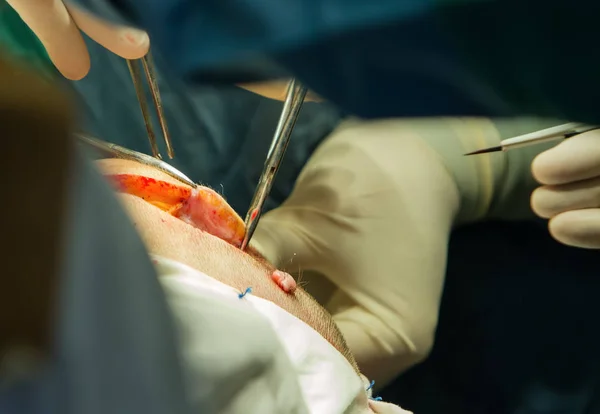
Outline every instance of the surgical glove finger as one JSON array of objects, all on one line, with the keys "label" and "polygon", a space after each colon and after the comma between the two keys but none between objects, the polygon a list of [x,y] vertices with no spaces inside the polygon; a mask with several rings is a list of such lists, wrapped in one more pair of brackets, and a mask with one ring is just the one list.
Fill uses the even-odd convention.
[{"label": "surgical glove finger", "polygon": [[532,164],[532,171],[533,175],[540,184],[547,185],[559,185],[588,179],[600,176],[600,130],[594,130],[568,139],[556,146],[542,153],[535,158]]},{"label": "surgical glove finger", "polygon": [[569,211],[558,215],[551,219],[549,223],[549,229],[552,236],[561,243],[579,248],[596,249],[600,248],[600,209],[596,208],[594,209],[589,209]]},{"label": "surgical glove finger", "polygon": [[61,0],[7,0],[8,4],[15,10],[43,44],[52,62],[63,76],[71,80],[79,80],[86,76],[90,68],[90,58],[84,41],[75,23]]},{"label": "surgical glove finger", "polygon": [[73,19],[79,28],[97,43],[120,57],[127,59],[137,59],[141,58],[147,54],[150,46],[150,39],[146,32],[129,27],[113,25],[75,6],[69,5],[67,7]]},{"label": "surgical glove finger", "polygon": [[595,130],[574,137],[539,155],[532,163],[532,174],[543,185],[534,191],[531,197],[531,206],[534,212],[544,218],[550,218],[549,229],[552,236],[561,243],[582,248],[600,248],[600,130]]},{"label": "surgical glove finger", "polygon": [[553,185],[539,187],[534,191],[531,197],[531,206],[534,212],[539,216],[543,218],[551,218],[561,213],[573,210],[596,208],[600,207],[600,176],[592,179],[567,184],[551,186]]}]

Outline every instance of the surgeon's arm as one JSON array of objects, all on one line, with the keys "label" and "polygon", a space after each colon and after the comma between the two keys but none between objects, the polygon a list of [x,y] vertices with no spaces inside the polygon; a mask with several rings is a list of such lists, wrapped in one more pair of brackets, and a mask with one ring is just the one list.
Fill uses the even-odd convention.
[{"label": "surgeon's arm", "polygon": [[478,157],[464,157],[464,153],[480,148],[497,145],[502,138],[545,127],[553,122],[533,119],[521,119],[493,122],[486,119],[456,119],[390,120],[374,122],[349,121],[341,125],[318,149],[301,174],[289,199],[280,207],[266,214],[259,224],[254,240],[256,247],[275,263],[299,274],[300,283],[324,303],[342,330],[362,370],[381,384],[423,359],[432,347],[445,271],[448,238],[453,226],[486,218],[521,219],[534,216],[529,207],[529,194],[536,185],[529,171],[530,160],[545,147]]}]

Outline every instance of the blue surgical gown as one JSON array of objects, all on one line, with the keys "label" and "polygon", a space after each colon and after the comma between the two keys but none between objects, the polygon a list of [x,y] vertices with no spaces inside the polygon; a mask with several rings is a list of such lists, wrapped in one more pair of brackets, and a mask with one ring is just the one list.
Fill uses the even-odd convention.
[{"label": "blue surgical gown", "polygon": [[[124,15],[149,31],[155,47],[163,52],[173,70],[198,82],[206,80],[203,71],[225,63],[243,65],[244,61],[268,57],[298,77],[318,93],[334,102],[348,112],[367,117],[441,115],[484,115],[488,116],[535,115],[591,122],[600,121],[596,105],[600,98],[599,59],[594,52],[596,40],[600,34],[597,17],[600,13],[600,3],[593,0],[403,0],[288,0],[284,2],[276,0],[169,0],[106,0],[122,13],[119,17],[104,15],[122,21]],[[77,0],[76,2],[96,12],[98,0]]]}]

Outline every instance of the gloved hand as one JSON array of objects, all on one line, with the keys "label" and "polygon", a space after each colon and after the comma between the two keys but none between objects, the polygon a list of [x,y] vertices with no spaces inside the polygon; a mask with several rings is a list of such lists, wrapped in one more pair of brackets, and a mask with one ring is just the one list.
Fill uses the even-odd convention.
[{"label": "gloved hand", "polygon": [[90,59],[88,51],[80,32],[81,30],[98,43],[115,54],[127,59],[135,59],[143,57],[148,51],[150,43],[148,35],[144,32],[133,28],[118,26],[108,23],[76,7],[65,3],[61,0],[6,0],[41,41],[53,63],[63,76],[72,80],[79,80],[86,76],[90,68]]},{"label": "gloved hand", "polygon": [[[331,313],[365,375],[376,380],[379,386],[425,357],[432,347],[445,271],[448,237],[459,203],[458,192],[454,181],[435,150],[425,143],[406,121],[387,120],[374,122],[345,121],[319,146],[302,171],[289,198],[278,208],[267,213],[261,218],[251,244],[271,262],[292,274],[300,272],[299,283],[320,300]],[[323,292],[328,287],[332,293],[328,298]]]},{"label": "gloved hand", "polygon": [[549,226],[550,232],[555,239],[565,244],[583,248],[600,248],[600,130],[595,130],[566,140],[555,147],[539,155],[532,163],[532,171],[535,178],[542,186],[535,190],[531,197],[531,207],[541,217],[550,219]]}]

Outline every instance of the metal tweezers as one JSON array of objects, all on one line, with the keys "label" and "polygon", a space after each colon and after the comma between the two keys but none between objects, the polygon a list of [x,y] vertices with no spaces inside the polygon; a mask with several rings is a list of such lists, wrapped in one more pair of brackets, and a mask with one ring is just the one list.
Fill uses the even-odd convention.
[{"label": "metal tweezers", "polygon": [[79,141],[88,146],[93,148],[103,154],[116,158],[126,159],[138,162],[155,168],[184,183],[193,187],[197,186],[193,181],[177,169],[165,162],[161,160],[151,156],[122,147],[118,145],[106,142],[83,133],[76,133],[75,135]]},{"label": "metal tweezers", "polygon": [[174,151],[164,115],[158,84],[152,59],[150,52],[141,59],[133,60],[126,60],[132,79],[146,128],[152,152],[155,158],[162,158],[157,144],[156,137],[149,112],[142,80],[142,77],[138,61],[141,61],[141,65],[144,71],[149,90],[156,110],[158,120],[164,139],[168,155],[170,159],[174,159]]},{"label": "metal tweezers", "polygon": [[261,175],[247,214],[245,219],[246,233],[241,246],[242,251],[246,249],[255,231],[265,202],[270,191],[282,160],[285,154],[295,124],[307,93],[307,88],[297,81],[293,79],[288,86],[286,97],[283,108]]}]

